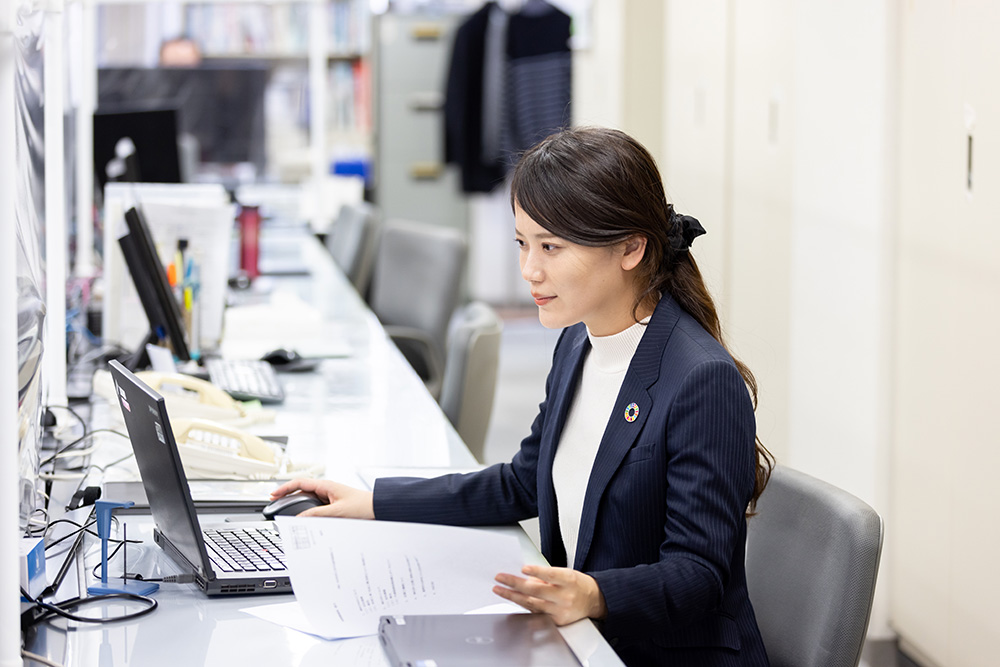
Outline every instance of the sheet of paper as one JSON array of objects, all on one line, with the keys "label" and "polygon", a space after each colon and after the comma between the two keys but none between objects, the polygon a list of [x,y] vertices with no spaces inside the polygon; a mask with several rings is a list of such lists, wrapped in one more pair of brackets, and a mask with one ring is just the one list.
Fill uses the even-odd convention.
[{"label": "sheet of paper", "polygon": [[294,592],[315,634],[330,639],[376,634],[380,616],[388,614],[445,614],[464,613],[500,601],[492,591],[495,574],[502,572],[519,573],[523,560],[517,537],[481,529],[410,523],[336,519],[278,517],[278,523]]}]

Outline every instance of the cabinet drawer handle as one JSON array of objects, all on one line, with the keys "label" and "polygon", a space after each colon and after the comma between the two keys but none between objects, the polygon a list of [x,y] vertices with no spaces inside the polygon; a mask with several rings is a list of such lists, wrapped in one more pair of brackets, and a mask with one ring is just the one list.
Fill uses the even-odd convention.
[{"label": "cabinet drawer handle", "polygon": [[440,111],[444,105],[444,98],[443,94],[437,91],[423,91],[411,94],[409,102],[409,106],[412,111],[422,112],[431,111]]},{"label": "cabinet drawer handle", "polygon": [[423,23],[417,23],[412,26],[411,33],[412,37],[417,40],[437,40],[441,38],[443,30],[441,25],[437,23],[432,23],[427,22]]},{"label": "cabinet drawer handle", "polygon": [[410,176],[415,180],[436,180],[440,178],[443,171],[443,165],[439,162],[416,162],[411,164],[410,169]]}]

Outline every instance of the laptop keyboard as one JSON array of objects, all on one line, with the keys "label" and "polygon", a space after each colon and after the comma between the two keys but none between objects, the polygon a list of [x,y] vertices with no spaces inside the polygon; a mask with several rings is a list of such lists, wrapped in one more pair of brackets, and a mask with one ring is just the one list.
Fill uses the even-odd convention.
[{"label": "laptop keyboard", "polygon": [[211,358],[204,361],[211,382],[238,400],[258,400],[264,403],[281,403],[285,397],[283,388],[273,367],[270,363],[260,360],[240,360]]},{"label": "laptop keyboard", "polygon": [[286,570],[285,559],[281,546],[280,537],[277,530],[269,528],[235,528],[231,529],[203,529],[207,549],[214,568],[226,572],[262,572]]}]

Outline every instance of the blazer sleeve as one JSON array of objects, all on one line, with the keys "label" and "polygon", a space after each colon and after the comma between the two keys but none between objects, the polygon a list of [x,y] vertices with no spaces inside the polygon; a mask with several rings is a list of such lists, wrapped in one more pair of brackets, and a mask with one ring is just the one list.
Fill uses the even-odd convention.
[{"label": "blazer sleeve", "polygon": [[648,636],[652,628],[675,628],[701,618],[720,605],[730,574],[730,569],[740,539],[745,535],[745,511],[755,483],[755,422],[749,394],[737,368],[727,360],[709,360],[696,365],[684,377],[669,408],[664,437],[667,449],[665,527],[657,563],[587,573],[596,579],[606,601],[608,613],[602,629],[607,636],[627,637]]},{"label": "blazer sleeve", "polygon": [[[549,371],[546,383],[545,398],[532,425],[530,434],[521,443],[520,448],[510,463],[500,463],[474,473],[446,475],[430,479],[397,477],[377,479],[373,491],[373,504],[376,519],[469,526],[482,525],[503,525],[538,516],[537,487],[537,469],[542,430],[545,423],[555,369]],[[556,356],[565,335],[560,335],[554,354]]]}]

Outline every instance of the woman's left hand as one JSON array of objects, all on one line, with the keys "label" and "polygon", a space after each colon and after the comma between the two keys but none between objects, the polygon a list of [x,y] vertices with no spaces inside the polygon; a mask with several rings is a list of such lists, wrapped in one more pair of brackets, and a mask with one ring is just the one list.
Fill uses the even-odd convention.
[{"label": "woman's left hand", "polygon": [[590,575],[568,568],[526,565],[521,569],[526,578],[504,573],[496,575],[495,580],[504,586],[494,586],[493,592],[500,596],[517,604],[532,612],[550,614],[558,626],[565,625],[583,618],[603,619],[607,612],[605,601],[597,583]]}]

